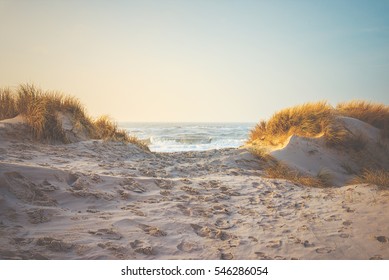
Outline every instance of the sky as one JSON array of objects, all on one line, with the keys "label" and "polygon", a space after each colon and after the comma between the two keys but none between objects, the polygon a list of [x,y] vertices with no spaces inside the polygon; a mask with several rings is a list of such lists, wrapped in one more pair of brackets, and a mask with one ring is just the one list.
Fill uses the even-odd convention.
[{"label": "sky", "polygon": [[244,1],[215,0],[171,1],[158,0],[120,1],[44,1],[0,0],[0,87],[17,88],[20,84],[31,83],[45,90],[55,90],[78,97],[92,116],[107,114],[117,121],[152,122],[255,122],[267,118],[280,109],[307,102],[326,100],[332,104],[353,99],[361,99],[389,104],[389,1],[308,1]]}]

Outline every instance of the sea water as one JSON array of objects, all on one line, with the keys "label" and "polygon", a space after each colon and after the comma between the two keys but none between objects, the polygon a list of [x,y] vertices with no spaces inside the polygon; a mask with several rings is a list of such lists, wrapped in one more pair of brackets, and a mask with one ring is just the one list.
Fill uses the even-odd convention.
[{"label": "sea water", "polygon": [[214,149],[231,148],[236,148],[244,144],[248,137],[249,131],[254,127],[255,123],[141,123],[121,122],[118,127],[125,129],[130,135],[134,135],[148,144],[151,151],[160,152],[198,151],[202,151]]}]

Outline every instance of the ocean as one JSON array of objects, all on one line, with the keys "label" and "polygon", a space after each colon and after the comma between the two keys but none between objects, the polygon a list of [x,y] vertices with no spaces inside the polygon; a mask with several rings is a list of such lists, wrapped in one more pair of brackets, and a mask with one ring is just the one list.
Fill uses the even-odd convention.
[{"label": "ocean", "polygon": [[131,135],[137,136],[139,139],[143,140],[148,144],[151,151],[158,152],[201,151],[226,148],[236,148],[244,144],[248,137],[249,131],[254,127],[255,123],[144,123],[120,122],[119,127],[124,129]]}]

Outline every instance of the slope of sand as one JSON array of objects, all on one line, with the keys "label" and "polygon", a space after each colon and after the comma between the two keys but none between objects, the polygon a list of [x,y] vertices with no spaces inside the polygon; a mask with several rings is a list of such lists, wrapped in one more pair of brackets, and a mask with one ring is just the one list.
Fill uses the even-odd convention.
[{"label": "slope of sand", "polygon": [[261,177],[263,162],[242,149],[230,149],[213,151],[160,154],[143,151],[135,146],[97,141],[86,141],[64,145],[50,145],[33,142],[22,122],[4,122],[0,123],[0,259],[356,259],[389,259],[389,190],[380,190],[377,186],[354,185],[323,189],[299,186],[280,179],[268,179]]},{"label": "slope of sand", "polygon": [[356,151],[351,147],[340,149],[333,148],[326,145],[324,137],[311,138],[301,137],[294,135],[290,137],[288,142],[283,146],[275,149],[269,153],[276,159],[301,172],[314,176],[325,173],[329,176],[333,184],[337,186],[342,186],[352,179],[357,170],[361,170],[366,166],[379,166],[382,168],[389,169],[389,165],[388,152],[389,142],[380,136],[380,130],[362,121],[353,118],[345,117],[338,117],[338,120],[360,144],[361,151]]}]

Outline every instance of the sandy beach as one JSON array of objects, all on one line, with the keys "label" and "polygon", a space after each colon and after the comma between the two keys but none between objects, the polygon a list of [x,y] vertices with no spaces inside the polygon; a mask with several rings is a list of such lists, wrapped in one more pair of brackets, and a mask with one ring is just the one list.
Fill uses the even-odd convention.
[{"label": "sandy beach", "polygon": [[294,184],[282,179],[263,178],[263,161],[244,149],[228,149],[199,152],[154,153],[143,150],[134,145],[96,140],[90,140],[67,144],[44,144],[31,140],[25,126],[17,120],[0,122],[0,259],[288,259],[389,259],[389,190],[372,185],[363,184],[324,188],[314,188]]}]

